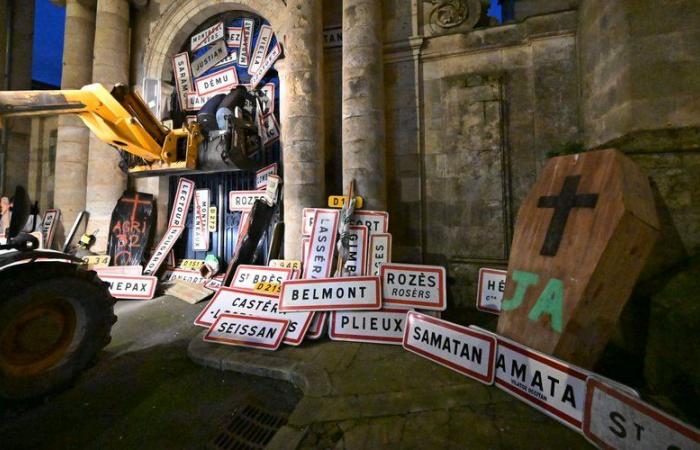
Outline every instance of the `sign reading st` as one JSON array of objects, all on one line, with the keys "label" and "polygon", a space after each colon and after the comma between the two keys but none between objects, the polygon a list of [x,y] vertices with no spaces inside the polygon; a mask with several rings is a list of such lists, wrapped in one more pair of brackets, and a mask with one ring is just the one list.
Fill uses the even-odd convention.
[{"label": "sign reading st", "polygon": [[389,263],[382,265],[380,270],[384,305],[397,308],[416,308],[441,311],[446,309],[446,279],[445,268],[438,266],[417,265]]},{"label": "sign reading st", "polygon": [[280,346],[290,321],[283,319],[256,317],[228,314],[224,314],[218,317],[216,321],[207,332],[203,338],[204,341],[220,343],[229,345],[251,347],[259,348],[269,350],[275,350]]},{"label": "sign reading st", "polygon": [[600,449],[645,449],[685,449],[700,448],[700,431],[643,402],[636,398],[590,376],[586,383],[587,389],[584,413],[583,428],[584,435]]},{"label": "sign reading st", "polygon": [[506,281],[507,271],[503,270],[484,268],[479,269],[479,275],[476,306],[478,310],[495,314],[499,314],[501,309],[501,303]]},{"label": "sign reading st", "polygon": [[280,295],[280,311],[322,311],[345,310],[375,310],[381,308],[381,295],[379,277],[349,277],[347,278],[332,278],[291,280],[282,282],[282,291]]},{"label": "sign reading st", "polygon": [[648,178],[630,158],[615,150],[600,150],[550,159],[537,181],[523,202],[518,215],[508,267],[508,274],[498,324],[498,333],[531,347],[583,367],[592,367],[598,359],[631,292],[658,235],[659,224]]},{"label": "sign reading st", "polygon": [[275,268],[262,266],[248,265],[239,265],[234,275],[231,286],[244,290],[250,291],[254,291],[255,285],[260,282],[265,282],[269,283],[280,284],[284,281],[292,278],[293,269],[289,268]]},{"label": "sign reading st", "polygon": [[405,330],[403,338],[403,347],[408,350],[455,371],[489,385],[493,383],[494,377],[494,368],[493,363],[496,351],[496,342],[494,336],[410,310],[407,314]]}]

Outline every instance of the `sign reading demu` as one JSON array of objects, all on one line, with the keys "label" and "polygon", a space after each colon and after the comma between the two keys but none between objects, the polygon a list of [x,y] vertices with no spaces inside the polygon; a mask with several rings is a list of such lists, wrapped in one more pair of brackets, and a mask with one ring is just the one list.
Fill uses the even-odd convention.
[{"label": "sign reading demu", "polygon": [[313,315],[311,312],[294,312],[286,313],[279,311],[279,296],[244,291],[240,289],[227,287],[221,287],[193,323],[199,326],[209,327],[222,314],[233,314],[275,318],[289,320],[290,325],[284,340],[285,344],[292,345],[299,345],[310,326]]},{"label": "sign reading demu", "polygon": [[632,160],[616,150],[603,150],[554,158],[549,161],[519,210],[508,268],[508,275],[498,325],[499,333],[531,347],[584,367],[593,367],[609,338],[656,239],[659,227],[652,193],[647,177]]},{"label": "sign reading demu", "polygon": [[380,270],[382,283],[384,305],[397,308],[416,308],[441,311],[446,309],[446,279],[445,268],[438,266],[417,265],[389,263],[382,265]]},{"label": "sign reading demu", "polygon": [[378,277],[349,277],[347,278],[334,278],[291,280],[282,282],[282,291],[280,295],[280,311],[322,311],[345,310],[375,310],[381,308],[381,300],[380,283]]},{"label": "sign reading demu", "polygon": [[390,344],[402,345],[407,310],[384,309],[376,311],[335,311],[331,313],[329,336],[332,340]]},{"label": "sign reading demu", "polygon": [[111,275],[100,274],[99,278],[108,284],[108,288],[110,293],[113,297],[121,299],[144,300],[152,299],[154,295],[157,282],[156,278],[152,276],[133,276]]},{"label": "sign reading demu", "polygon": [[244,290],[253,291],[256,284],[260,282],[264,282],[280,284],[284,281],[292,278],[292,273],[293,269],[289,268],[275,268],[262,266],[248,265],[239,265],[235,272],[231,286]]},{"label": "sign reading demu", "polygon": [[493,336],[420,313],[409,311],[407,315],[405,330],[403,338],[403,347],[407,350],[417,354],[439,364],[489,385],[493,383],[494,377],[494,369],[493,365],[496,349],[496,342]]},{"label": "sign reading demu", "polygon": [[507,271],[503,270],[484,268],[479,269],[479,275],[476,306],[478,310],[495,314],[499,314],[501,309],[501,303],[506,281]]},{"label": "sign reading demu", "polygon": [[585,436],[598,447],[604,449],[644,450],[661,449],[700,449],[700,431],[674,418],[654,407],[617,389],[592,377],[587,380],[587,390],[585,406],[583,431]]},{"label": "sign reading demu", "polygon": [[229,314],[222,314],[216,321],[207,332],[203,338],[204,341],[220,343],[228,345],[259,348],[269,350],[275,350],[280,346],[289,324],[289,320],[246,316]]}]

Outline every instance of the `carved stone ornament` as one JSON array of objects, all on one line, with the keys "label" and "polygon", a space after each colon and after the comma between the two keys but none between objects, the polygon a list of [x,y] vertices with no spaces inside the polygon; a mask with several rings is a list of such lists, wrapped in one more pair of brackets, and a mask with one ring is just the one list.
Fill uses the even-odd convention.
[{"label": "carved stone ornament", "polygon": [[424,23],[429,25],[429,34],[434,35],[468,31],[474,28],[479,22],[487,11],[487,5],[482,4],[484,0],[423,0],[423,2],[433,5],[427,8],[424,14]]}]

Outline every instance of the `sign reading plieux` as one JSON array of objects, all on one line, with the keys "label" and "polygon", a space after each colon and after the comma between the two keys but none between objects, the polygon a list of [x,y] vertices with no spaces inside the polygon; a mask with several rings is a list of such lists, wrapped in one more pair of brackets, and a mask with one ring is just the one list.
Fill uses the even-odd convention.
[{"label": "sign reading plieux", "polygon": [[420,313],[409,311],[407,315],[405,330],[403,337],[403,348],[439,364],[489,385],[493,383],[494,377],[494,367],[493,363],[496,352],[496,341],[493,336]]},{"label": "sign reading plieux", "polygon": [[446,309],[446,297],[445,268],[438,266],[430,266],[389,263],[382,265],[380,270],[382,282],[384,304],[391,307],[406,308],[414,307],[429,310],[436,310],[441,311]]},{"label": "sign reading plieux", "polygon": [[156,277],[150,276],[130,276],[110,275],[100,274],[98,278],[109,284],[108,288],[110,293],[113,297],[121,299],[148,300],[153,298],[157,281]]},{"label": "sign reading plieux", "polygon": [[211,327],[203,338],[204,341],[215,342],[230,345],[260,348],[270,350],[276,350],[281,343],[289,325],[289,321],[282,319],[255,317],[229,314],[222,314]]},{"label": "sign reading plieux", "polygon": [[402,345],[404,329],[407,310],[382,309],[377,311],[332,311],[331,316],[329,336],[332,340],[392,344]]},{"label": "sign reading plieux", "polygon": [[507,271],[503,270],[484,268],[480,268],[479,273],[477,301],[476,306],[478,310],[495,314],[499,314],[501,309],[501,303],[505,287]]},{"label": "sign reading plieux", "polygon": [[248,265],[239,265],[235,272],[231,286],[242,290],[253,291],[256,284],[260,282],[266,282],[280,284],[284,281],[292,278],[293,269],[289,268],[275,268],[262,266]]},{"label": "sign reading plieux", "polygon": [[325,278],[330,276],[332,266],[335,247],[335,243],[340,215],[338,211],[329,210],[317,210],[314,216],[314,223],[312,233],[310,240],[310,247],[304,263],[304,278],[310,279],[319,278]]},{"label": "sign reading plieux", "polygon": [[381,309],[381,297],[379,277],[350,277],[348,278],[334,278],[291,280],[282,282],[282,291],[280,295],[280,311],[320,311],[343,310],[368,310]]},{"label": "sign reading plieux", "polygon": [[587,389],[583,425],[584,435],[599,448],[606,449],[643,450],[650,449],[700,449],[700,431],[637,399],[612,387],[590,376],[586,384]]},{"label": "sign reading plieux", "polygon": [[285,319],[291,321],[284,340],[285,344],[292,345],[300,345],[311,323],[313,312],[298,312],[284,313],[279,310],[279,300],[277,295],[247,292],[237,288],[221,287],[195,320],[194,325],[209,327],[222,314],[252,315],[258,317],[267,317]]}]

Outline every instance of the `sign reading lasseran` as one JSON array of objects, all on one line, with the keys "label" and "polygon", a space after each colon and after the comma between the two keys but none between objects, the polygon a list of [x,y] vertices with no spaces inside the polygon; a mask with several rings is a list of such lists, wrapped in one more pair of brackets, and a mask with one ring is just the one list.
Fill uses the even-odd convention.
[{"label": "sign reading lasseran", "polygon": [[446,276],[444,267],[434,266],[388,263],[381,266],[381,274],[384,304],[391,307],[404,308],[417,308],[442,311],[446,309],[446,285],[445,280]]},{"label": "sign reading lasseran", "polygon": [[269,350],[275,350],[280,346],[290,322],[284,319],[256,317],[228,314],[222,314],[216,321],[207,332],[203,338],[204,341],[213,342],[236,346],[254,347]]}]

